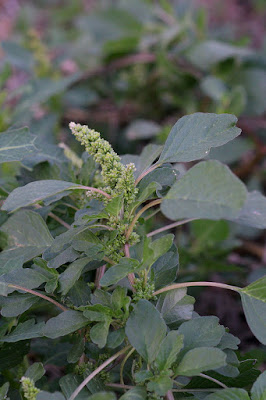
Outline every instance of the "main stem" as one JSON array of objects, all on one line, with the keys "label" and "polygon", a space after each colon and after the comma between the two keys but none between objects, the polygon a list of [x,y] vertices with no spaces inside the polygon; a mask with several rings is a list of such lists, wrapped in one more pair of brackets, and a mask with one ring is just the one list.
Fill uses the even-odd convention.
[{"label": "main stem", "polygon": [[108,359],[100,366],[89,375],[84,380],[76,389],[72,394],[69,399],[70,400],[74,400],[78,395],[83,388],[100,372],[107,366],[111,363],[121,355],[127,352],[127,351],[132,347],[129,345],[118,352],[112,356]]},{"label": "main stem", "polygon": [[216,282],[212,282],[205,281],[201,282],[187,282],[175,284],[168,286],[158,290],[153,293],[153,296],[172,290],[187,287],[216,287],[231,290],[237,292],[239,292],[240,288],[238,287],[225,284]]}]

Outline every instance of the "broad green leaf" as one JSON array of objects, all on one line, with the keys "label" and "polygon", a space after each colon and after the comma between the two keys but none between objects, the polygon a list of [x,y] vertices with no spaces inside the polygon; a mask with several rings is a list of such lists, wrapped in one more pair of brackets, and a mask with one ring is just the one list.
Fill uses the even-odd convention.
[{"label": "broad green leaf", "polygon": [[117,398],[115,394],[110,392],[101,392],[94,394],[87,399],[89,400],[116,400]]},{"label": "broad green leaf", "polygon": [[157,309],[147,300],[140,300],[136,305],[126,324],[126,334],[130,343],[147,362],[150,363],[155,359],[159,349],[159,347],[166,334],[166,325]]},{"label": "broad green leaf", "polygon": [[[75,374],[67,374],[60,379],[59,384],[64,395],[66,399],[69,399],[71,395],[83,380],[82,377],[78,376]],[[88,400],[89,396],[91,393],[88,389],[87,387],[86,387],[82,389],[82,390],[76,398],[75,400]]]},{"label": "broad green leaf", "polygon": [[151,166],[153,162],[157,159],[160,154],[162,150],[162,146],[154,144],[151,143],[144,147],[144,148],[138,159],[138,161],[136,167],[137,171],[136,172],[137,177],[143,172]]},{"label": "broad green leaf", "polygon": [[178,272],[179,266],[179,256],[178,251],[175,245],[173,245],[168,252],[157,259],[152,266],[152,270],[154,274],[154,278],[155,288],[157,290],[162,287],[166,286],[172,283],[176,278]]},{"label": "broad green leaf", "polygon": [[240,343],[240,339],[231,334],[227,332],[225,332],[221,339],[221,340],[217,346],[218,347],[222,350],[226,349],[230,349],[237,350]]},{"label": "broad green leaf", "polygon": [[52,393],[44,391],[41,391],[41,392],[37,394],[36,400],[66,400],[66,398],[60,392],[56,392]]},{"label": "broad green leaf", "polygon": [[68,310],[63,312],[56,317],[50,318],[45,325],[42,331],[42,334],[47,337],[52,339],[64,336],[77,330],[85,326],[89,321],[83,316],[81,312],[76,311],[72,310]]},{"label": "broad green leaf", "polygon": [[214,316],[206,316],[194,318],[189,321],[184,322],[180,327],[178,333],[184,335],[184,350],[202,347],[206,347],[217,346],[220,342],[225,332],[225,328],[219,324],[219,319]]},{"label": "broad green leaf", "polygon": [[31,154],[37,150],[34,144],[36,137],[30,133],[28,128],[19,128],[21,129],[11,130],[6,132],[0,133],[0,163],[14,161],[20,161]]},{"label": "broad green leaf", "polygon": [[109,333],[107,339],[107,347],[113,349],[114,349],[121,345],[123,342],[125,338],[125,332],[124,328],[120,328],[120,329],[110,332]]},{"label": "broad green leaf", "polygon": [[257,339],[266,346],[266,302],[257,299],[244,292],[240,291],[241,298],[244,311],[247,322],[251,330]]},{"label": "broad green leaf", "polygon": [[139,263],[137,260],[128,258],[121,258],[118,264],[113,266],[109,268],[101,279],[100,284],[103,286],[108,286],[116,283],[125,277],[130,273],[135,271],[139,265]]},{"label": "broad green leaf", "polygon": [[234,115],[228,114],[197,113],[185,116],[179,119],[172,129],[166,141],[162,152],[158,162],[162,164],[166,162],[186,162],[204,158],[208,153],[211,147],[216,147],[224,144],[238,136],[241,132],[241,130],[235,126],[237,119]]},{"label": "broad green leaf", "polygon": [[162,371],[169,369],[175,361],[176,359],[177,354],[179,353],[183,346],[183,335],[180,335],[178,331],[170,331],[167,335],[162,342],[160,346],[159,351],[156,357],[155,362],[156,365],[159,370]]},{"label": "broad green leaf", "polygon": [[[0,255],[0,273],[7,272],[7,267],[6,260],[8,256],[10,260],[14,259],[18,261],[18,270],[21,261],[26,262],[39,255],[52,244],[53,239],[45,223],[39,214],[28,210],[22,210],[13,215],[1,226],[0,230],[8,235],[8,245]],[[1,272],[1,261],[4,261],[4,270]],[[15,269],[13,265],[13,269]]]},{"label": "broad green leaf", "polygon": [[124,394],[120,397],[120,400],[146,400],[147,398],[147,393],[145,388],[143,387],[136,387],[132,389],[131,389]]},{"label": "broad green leaf", "polygon": [[67,267],[65,271],[61,274],[59,278],[60,291],[64,297],[65,294],[66,295],[71,288],[80,277],[82,272],[84,268],[91,260],[91,258],[87,257],[83,258],[82,258],[75,261]]},{"label": "broad green leaf", "polygon": [[42,322],[35,324],[35,319],[31,319],[19,324],[18,325],[8,336],[6,336],[1,339],[2,342],[10,342],[8,343],[17,342],[23,340],[35,338],[44,336],[41,334],[45,324],[46,323]]},{"label": "broad green leaf", "polygon": [[207,396],[205,399],[206,400],[250,400],[250,398],[247,392],[243,389],[231,388],[227,388],[229,389],[223,389],[218,392],[212,394]]},{"label": "broad green leaf", "polygon": [[261,192],[253,191],[248,193],[246,201],[243,207],[240,211],[240,213],[237,217],[233,219],[234,222],[245,225],[251,226],[255,228],[264,229],[266,228],[266,197],[261,194]]},{"label": "broad green leaf", "polygon": [[266,396],[266,371],[264,371],[258,378],[252,387],[251,392],[251,399],[254,400],[265,400]]},{"label": "broad green leaf", "polygon": [[81,188],[81,185],[75,184],[75,183],[57,180],[41,180],[37,181],[31,182],[24,186],[19,187],[12,191],[5,201],[2,209],[9,212],[12,212],[18,209],[35,203],[43,200],[47,198],[68,190]]},{"label": "broad green leaf", "polygon": [[42,378],[42,377],[45,373],[45,370],[42,363],[41,362],[37,362],[35,363],[34,363],[29,367],[24,375],[25,376],[31,379],[35,382]]},{"label": "broad green leaf", "polygon": [[43,283],[46,281],[46,277],[38,272],[33,270],[29,268],[25,268],[18,270],[14,270],[11,272],[0,276],[0,281],[3,284],[7,285],[8,287],[8,294],[20,289],[13,288],[8,286],[10,284],[17,285],[29,289],[37,288]]},{"label": "broad green leaf", "polygon": [[241,292],[246,294],[251,297],[261,301],[266,302],[266,274],[265,276],[253,282],[249,285],[242,289],[241,288]]},{"label": "broad green leaf", "polygon": [[74,363],[78,362],[84,351],[85,344],[85,340],[82,336],[78,336],[75,340],[73,346],[68,354],[67,359],[68,363]]},{"label": "broad green leaf", "polygon": [[172,290],[162,294],[160,296],[156,306],[165,320],[166,324],[170,326],[174,329],[180,325],[185,320],[190,320],[192,317],[193,307],[195,300],[193,297],[187,295],[187,289],[175,289],[177,290]]},{"label": "broad green leaf", "polygon": [[110,200],[104,210],[104,213],[106,213],[108,217],[109,214],[113,216],[118,216],[119,213],[122,207],[123,203],[123,196],[117,196]]},{"label": "broad green leaf", "polygon": [[26,340],[19,343],[5,343],[1,346],[0,351],[0,373],[1,371],[10,369],[16,366],[22,362],[25,355],[29,353],[30,349],[30,345],[29,341],[26,341]]},{"label": "broad green leaf", "polygon": [[162,212],[170,219],[175,220],[183,218],[204,218],[217,220],[220,219],[231,219],[237,217],[246,199],[246,189],[243,183],[230,171],[228,167],[216,161],[207,161],[199,163],[193,167],[181,178],[177,181],[169,191],[163,201],[161,207]]},{"label": "broad green leaf", "polygon": [[[26,311],[33,305],[40,301],[40,298],[32,295],[33,294],[15,294],[16,293],[9,295],[10,296],[0,298],[1,315],[9,318],[11,317],[15,317],[25,312]],[[8,293],[8,288],[6,284],[6,289]]]},{"label": "broad green leaf", "polygon": [[199,374],[202,372],[210,370],[219,368],[226,365],[226,354],[219,349],[210,347],[201,347],[199,348],[195,348],[187,352],[182,359],[179,364],[175,372],[176,374],[184,376],[194,376]]},{"label": "broad green leaf", "polygon": [[143,192],[144,189],[153,182],[153,183],[157,183],[157,188],[155,185],[156,192],[159,197],[161,197],[161,190],[166,188],[167,189],[173,185],[173,184],[176,180],[179,172],[172,167],[162,167],[154,170],[148,174],[140,181],[138,185],[139,193]]}]

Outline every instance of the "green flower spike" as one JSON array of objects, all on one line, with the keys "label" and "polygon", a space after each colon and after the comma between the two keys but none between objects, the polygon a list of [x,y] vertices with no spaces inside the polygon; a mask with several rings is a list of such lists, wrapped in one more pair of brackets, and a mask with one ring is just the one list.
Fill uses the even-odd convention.
[{"label": "green flower spike", "polygon": [[35,387],[33,380],[27,377],[22,377],[20,381],[22,385],[22,389],[25,399],[30,400],[36,400],[36,398],[37,394],[41,391],[39,389]]}]

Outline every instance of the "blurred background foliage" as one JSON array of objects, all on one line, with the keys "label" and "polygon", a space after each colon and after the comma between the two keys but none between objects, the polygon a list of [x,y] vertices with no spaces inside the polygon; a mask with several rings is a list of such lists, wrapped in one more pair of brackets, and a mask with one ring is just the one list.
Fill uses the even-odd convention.
[{"label": "blurred background foliage", "polygon": [[[26,126],[38,137],[38,146],[43,149],[43,154],[25,163],[4,163],[0,170],[0,194],[3,200],[14,187],[39,179],[71,179],[71,171],[62,168],[72,149],[81,155],[82,149],[71,136],[68,126],[69,121],[80,122],[100,131],[120,154],[138,154],[147,143],[164,143],[172,125],[183,115],[196,112],[231,113],[237,115],[244,134],[233,142],[212,151],[207,157],[226,162],[251,190],[265,190],[266,119],[266,37],[264,29],[266,9],[264,0],[237,1],[195,0],[74,0],[43,0],[27,1],[9,0],[0,2],[0,80],[1,92],[0,131]],[[181,265],[179,280],[216,280],[242,286],[266,274],[266,257],[265,232],[249,228],[240,228],[230,222],[207,221],[193,221],[186,227],[176,229]],[[251,350],[258,345],[246,324],[240,307],[233,294],[210,289],[195,289],[193,294],[197,297],[196,309],[201,315],[217,314],[225,326],[230,325],[231,332],[241,338],[243,348],[262,362],[265,358],[266,349]],[[143,229],[155,229],[170,222],[158,215],[155,222],[143,221]],[[180,163],[177,167],[182,177],[186,167]],[[0,215],[1,223],[6,217],[2,211]]]}]

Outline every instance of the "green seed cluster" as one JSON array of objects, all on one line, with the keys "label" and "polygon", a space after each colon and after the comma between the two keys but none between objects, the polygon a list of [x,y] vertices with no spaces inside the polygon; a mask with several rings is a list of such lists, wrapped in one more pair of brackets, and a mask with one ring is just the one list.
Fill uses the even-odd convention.
[{"label": "green seed cluster", "polygon": [[20,381],[22,385],[23,394],[26,400],[36,400],[36,398],[37,394],[41,391],[39,389],[35,387],[33,380],[27,377],[22,377]]},{"label": "green seed cluster", "polygon": [[119,195],[123,194],[125,203],[130,203],[134,201],[137,193],[134,183],[134,173],[135,165],[133,164],[123,165],[120,158],[112,148],[109,142],[100,137],[100,133],[92,129],[90,129],[85,125],[78,124],[71,122],[69,126],[76,139],[81,142],[81,144],[85,146],[87,152],[92,155],[97,163],[101,165],[102,173],[101,171],[105,191],[113,196]]},{"label": "green seed cluster", "polygon": [[143,279],[142,277],[135,280],[134,287],[136,292],[134,293],[133,300],[136,301],[143,299],[150,300],[152,297],[154,300],[153,292],[155,291],[155,287],[154,283],[145,282],[144,277]]}]

